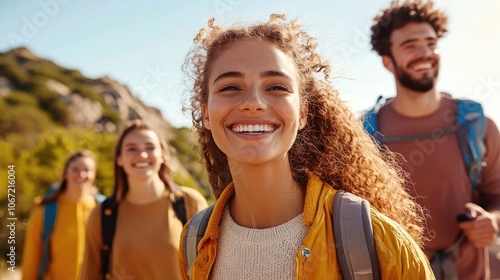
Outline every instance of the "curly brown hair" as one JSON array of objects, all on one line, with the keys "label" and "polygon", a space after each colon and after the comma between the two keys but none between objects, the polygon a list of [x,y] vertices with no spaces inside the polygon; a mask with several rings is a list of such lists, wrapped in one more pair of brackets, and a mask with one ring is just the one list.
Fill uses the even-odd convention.
[{"label": "curly brown hair", "polygon": [[434,4],[432,0],[409,0],[402,3],[398,1],[392,1],[391,6],[383,11],[374,18],[374,23],[371,29],[372,33],[371,38],[372,49],[382,56],[386,55],[391,57],[390,44],[390,37],[393,30],[400,28],[411,22],[418,22],[416,23],[426,22],[430,24],[440,39],[447,31],[446,27],[448,19],[446,15],[441,11],[434,7]]},{"label": "curly brown hair", "polygon": [[293,59],[297,66],[299,75],[301,106],[307,106],[308,112],[306,126],[299,131],[296,140],[288,152],[293,178],[303,186],[307,186],[308,174],[312,172],[335,188],[345,190],[367,199],[374,207],[400,224],[419,242],[422,236],[422,210],[404,189],[405,179],[393,156],[386,157],[379,150],[370,137],[363,129],[361,122],[339,97],[338,93],[329,82],[330,67],[316,51],[317,42],[301,29],[301,25],[295,20],[287,22],[285,16],[273,14],[268,22],[245,27],[237,27],[224,30],[221,26],[215,24],[213,19],[209,20],[208,27],[201,29],[195,38],[195,45],[187,57],[185,68],[194,80],[193,96],[191,98],[191,111],[194,128],[196,129],[204,163],[207,169],[214,194],[217,198],[232,180],[227,157],[217,146],[210,131],[203,126],[202,105],[208,102],[208,79],[213,63],[228,44],[243,40],[256,39],[271,43]]}]

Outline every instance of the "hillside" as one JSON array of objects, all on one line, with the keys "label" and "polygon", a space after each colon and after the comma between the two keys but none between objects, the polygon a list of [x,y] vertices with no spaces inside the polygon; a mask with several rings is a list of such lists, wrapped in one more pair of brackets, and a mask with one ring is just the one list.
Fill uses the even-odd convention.
[{"label": "hillside", "polygon": [[69,128],[78,127],[92,127],[98,131],[115,132],[118,124],[123,121],[140,118],[146,119],[161,131],[165,137],[170,136],[171,130],[170,124],[164,120],[157,109],[146,106],[138,99],[131,94],[127,87],[122,85],[108,77],[93,79],[86,78],[77,70],[68,69],[57,65],[51,61],[36,56],[25,48],[18,48],[5,53],[0,53],[0,95],[7,106],[18,105],[28,106],[34,109],[22,120],[10,120],[9,125],[1,128],[2,133],[19,132],[19,123],[25,121],[33,124],[44,125],[40,129],[45,128],[47,124],[46,118],[32,118],[44,114],[49,117],[49,123],[59,124]]},{"label": "hillside", "polygon": [[185,128],[175,129],[163,118],[159,110],[144,104],[130,92],[128,88],[108,77],[93,79],[83,76],[78,70],[70,69],[60,66],[51,61],[37,56],[26,48],[17,48],[4,53],[0,53],[0,113],[0,140],[4,150],[10,145],[15,156],[39,144],[45,133],[50,132],[55,135],[54,131],[61,131],[70,135],[76,133],[97,133],[102,138],[111,138],[116,137],[121,125],[132,119],[144,119],[154,126],[161,135],[172,147],[175,155],[173,163],[176,172],[185,176],[194,175],[194,181],[204,182],[203,176],[199,164],[199,160],[190,130]]},{"label": "hillside", "polygon": [[[173,128],[163,117],[158,109],[147,106],[131,93],[127,87],[108,77],[93,79],[87,78],[77,70],[62,67],[47,59],[38,57],[26,48],[17,48],[0,54],[0,181],[6,182],[10,165],[15,172],[15,215],[19,221],[16,229],[18,242],[22,242],[25,224],[35,197],[43,195],[49,187],[60,180],[63,165],[68,154],[79,149],[89,149],[95,152],[98,159],[96,184],[105,195],[112,194],[113,178],[113,156],[115,142],[122,125],[132,119],[143,119],[149,122],[169,144],[173,155],[172,162],[174,179],[177,183],[195,188],[209,197],[209,191],[205,172],[200,163],[200,157],[190,128]],[[7,192],[4,188],[0,193],[0,214],[3,229],[8,207]],[[0,236],[1,241],[0,252],[5,257],[7,231],[1,231]]]}]

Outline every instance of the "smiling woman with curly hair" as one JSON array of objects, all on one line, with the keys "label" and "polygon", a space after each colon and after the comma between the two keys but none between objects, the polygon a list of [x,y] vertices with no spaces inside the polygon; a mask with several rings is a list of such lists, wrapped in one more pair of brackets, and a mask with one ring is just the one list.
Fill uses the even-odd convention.
[{"label": "smiling woman with curly hair", "polygon": [[[363,129],[360,121],[344,103],[329,82],[330,67],[316,51],[317,42],[301,29],[301,25],[296,20],[286,21],[285,15],[271,15],[270,21],[249,26],[224,29],[212,20],[195,37],[195,46],[189,54],[186,69],[195,81],[191,100],[193,123],[198,135],[203,157],[217,201],[205,234],[198,247],[198,255],[190,271],[195,279],[278,279],[338,279],[342,277],[338,263],[331,221],[333,198],[337,190],[344,190],[368,200],[372,207],[370,211],[382,279],[423,279],[432,275],[429,265],[418,245],[422,235],[422,211],[404,189],[405,180],[391,155],[381,153]],[[186,279],[188,274],[186,261],[181,251],[181,267]],[[304,248],[311,251],[310,255],[301,253]]]}]

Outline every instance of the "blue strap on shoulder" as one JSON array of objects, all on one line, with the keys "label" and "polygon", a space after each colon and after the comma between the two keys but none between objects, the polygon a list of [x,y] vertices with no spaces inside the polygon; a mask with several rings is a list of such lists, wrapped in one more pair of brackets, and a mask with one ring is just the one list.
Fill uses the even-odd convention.
[{"label": "blue strap on shoulder", "polygon": [[[38,277],[39,280],[42,280],[48,268],[48,265],[50,261],[50,238],[54,227],[57,210],[57,201],[53,201],[48,203],[44,207],[44,212],[42,230],[42,253],[39,270]],[[57,185],[52,185],[46,193],[45,197],[51,194],[57,190],[59,186]]]},{"label": "blue strap on shoulder", "polygon": [[[57,201],[52,201],[44,205],[44,212],[42,230],[42,252],[39,270],[38,276],[38,280],[43,280],[44,276],[47,271],[50,260],[50,240],[53,230],[57,213],[58,208]],[[102,203],[107,197],[99,193],[94,196],[97,202]],[[45,195],[46,196],[50,195],[57,190],[58,186],[54,185],[49,189]]]},{"label": "blue strap on shoulder", "polygon": [[50,237],[54,227],[57,210],[57,201],[52,201],[44,206],[44,212],[42,234],[42,256],[40,264],[39,274],[38,276],[39,280],[42,280],[47,270],[50,259]]},{"label": "blue strap on shoulder", "polygon": [[384,98],[381,94],[377,99],[375,106],[364,114],[363,119],[363,125],[365,130],[369,135],[373,136],[378,144],[381,144],[378,121],[377,116],[378,110],[380,109],[381,105],[380,101]]},{"label": "blue strap on shoulder", "polygon": [[484,142],[486,131],[486,118],[484,114],[483,109],[480,103],[471,100],[463,99],[457,99],[457,135],[460,147],[468,175],[470,179],[473,190],[480,184],[482,172],[485,165],[484,160],[484,156],[486,149]]},{"label": "blue strap on shoulder", "polygon": [[[443,130],[443,133],[455,132],[458,139],[467,174],[470,179],[472,189],[475,190],[480,183],[483,169],[485,165],[484,160],[484,156],[486,149],[484,141],[486,130],[486,118],[484,114],[483,109],[480,103],[471,100],[463,99],[456,99],[457,103],[457,122],[455,127],[448,131]],[[381,95],[377,100],[376,105],[370,110],[364,114],[363,126],[368,133],[373,136],[378,143],[395,141],[396,142],[400,140],[407,141],[411,139],[429,138],[431,134],[416,135],[412,135],[405,137],[390,137],[392,138],[383,137],[378,133],[379,129],[377,115],[379,107],[379,103],[381,99]]]},{"label": "blue strap on shoulder", "polygon": [[100,193],[98,193],[94,195],[95,200],[99,203],[102,203],[107,197],[104,195]]},{"label": "blue strap on shoulder", "polygon": [[373,108],[367,112],[364,116],[363,123],[363,125],[365,129],[370,135],[374,136],[374,135],[379,129],[377,119],[377,115],[375,111],[375,108]]}]

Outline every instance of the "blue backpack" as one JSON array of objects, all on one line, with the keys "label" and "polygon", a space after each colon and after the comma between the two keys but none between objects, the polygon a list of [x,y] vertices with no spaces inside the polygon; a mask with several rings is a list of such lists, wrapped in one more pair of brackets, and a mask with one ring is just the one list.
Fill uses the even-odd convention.
[{"label": "blue backpack", "polygon": [[[451,133],[456,133],[460,147],[461,153],[464,160],[466,170],[473,190],[480,184],[482,172],[485,165],[484,156],[486,149],[484,141],[486,130],[486,119],[481,104],[472,100],[464,99],[455,99],[457,103],[457,121],[455,125],[451,127],[437,131],[422,134],[388,137],[383,136],[379,131],[377,116],[378,111],[382,106],[380,103],[382,96],[378,97],[375,107],[364,114],[363,125],[366,131],[375,138],[376,142],[380,145],[392,142],[406,142],[421,139],[427,139]],[[386,102],[391,100],[387,98]]]},{"label": "blue backpack", "polygon": [[[57,213],[57,201],[52,201],[44,205],[43,227],[42,230],[42,255],[40,263],[40,267],[38,277],[39,280],[42,280],[47,270],[50,260],[50,239],[54,226]],[[103,194],[95,194],[94,196],[97,202],[102,203],[106,198]],[[54,185],[46,192],[45,197],[51,194],[57,190],[58,186]]]}]

